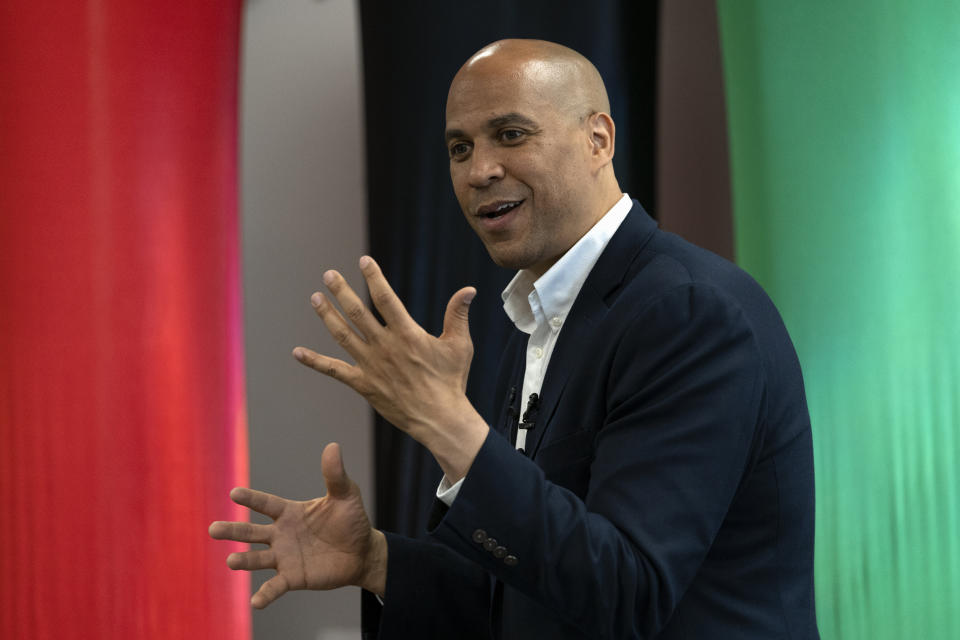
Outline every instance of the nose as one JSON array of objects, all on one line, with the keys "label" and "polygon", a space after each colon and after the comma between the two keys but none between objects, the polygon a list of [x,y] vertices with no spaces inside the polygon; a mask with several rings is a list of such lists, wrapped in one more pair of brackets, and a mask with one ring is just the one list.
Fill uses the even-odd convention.
[{"label": "nose", "polygon": [[504,168],[495,149],[485,144],[476,144],[470,155],[470,165],[468,179],[470,186],[476,188],[483,188],[504,177]]}]

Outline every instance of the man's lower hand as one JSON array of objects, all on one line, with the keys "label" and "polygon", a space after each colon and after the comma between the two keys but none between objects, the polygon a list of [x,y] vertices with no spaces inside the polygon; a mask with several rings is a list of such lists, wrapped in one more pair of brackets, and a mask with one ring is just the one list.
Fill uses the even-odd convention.
[{"label": "man's lower hand", "polygon": [[275,569],[277,574],[263,584],[250,601],[255,608],[264,608],[289,590],[304,589],[326,590],[351,585],[360,586],[379,595],[384,594],[387,563],[387,544],[382,533],[372,528],[363,506],[359,488],[346,474],[338,444],[330,443],[323,451],[321,464],[328,495],[307,501],[294,501],[251,489],[234,488],[229,496],[236,503],[273,518],[274,522],[268,525],[239,522],[213,522],[208,529],[212,538],[266,544],[268,548],[229,554],[227,564],[233,570]]}]

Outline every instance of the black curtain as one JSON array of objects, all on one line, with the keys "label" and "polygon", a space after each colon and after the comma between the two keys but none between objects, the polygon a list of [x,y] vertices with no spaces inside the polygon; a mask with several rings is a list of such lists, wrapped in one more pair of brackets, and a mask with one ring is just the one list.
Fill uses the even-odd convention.
[{"label": "black curtain", "polygon": [[[440,333],[446,301],[460,286],[475,285],[479,293],[469,312],[475,352],[467,393],[481,414],[489,420],[498,399],[492,397],[494,378],[509,326],[498,295],[513,274],[494,266],[465,221],[452,191],[443,139],[445,101],[449,83],[464,60],[484,45],[504,37],[537,38],[558,42],[579,51],[594,62],[606,81],[617,131],[615,167],[622,188],[654,212],[655,97],[658,3],[637,1],[559,2],[555,0],[492,0],[481,2],[360,0],[365,92],[369,249],[416,321],[433,334]],[[414,537],[422,535],[441,471],[425,449],[377,416],[375,431],[375,526]]]}]

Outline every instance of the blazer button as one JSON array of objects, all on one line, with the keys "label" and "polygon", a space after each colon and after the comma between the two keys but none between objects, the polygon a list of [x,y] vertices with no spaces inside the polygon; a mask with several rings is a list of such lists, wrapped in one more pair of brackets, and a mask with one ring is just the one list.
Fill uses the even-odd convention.
[{"label": "blazer button", "polygon": [[489,552],[494,550],[498,546],[497,539],[490,537],[482,543],[484,549]]},{"label": "blazer button", "polygon": [[482,544],[488,539],[486,532],[482,529],[477,529],[472,533],[472,538],[475,543]]},{"label": "blazer button", "polygon": [[503,562],[508,566],[516,566],[518,563],[518,558],[514,555],[510,554],[503,558]]},{"label": "blazer button", "polygon": [[501,559],[505,557],[507,553],[507,549],[502,546],[498,546],[492,551],[492,555],[497,559]]}]

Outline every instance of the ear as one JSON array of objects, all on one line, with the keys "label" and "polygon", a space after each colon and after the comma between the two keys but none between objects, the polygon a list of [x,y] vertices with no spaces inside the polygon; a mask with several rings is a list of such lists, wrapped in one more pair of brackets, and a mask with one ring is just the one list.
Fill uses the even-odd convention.
[{"label": "ear", "polygon": [[610,115],[602,112],[595,112],[588,117],[587,125],[592,147],[591,154],[598,167],[603,166],[611,162],[614,155],[615,145],[615,125]]}]

